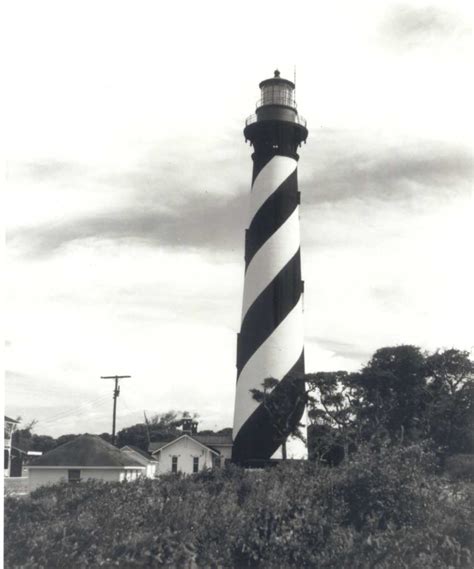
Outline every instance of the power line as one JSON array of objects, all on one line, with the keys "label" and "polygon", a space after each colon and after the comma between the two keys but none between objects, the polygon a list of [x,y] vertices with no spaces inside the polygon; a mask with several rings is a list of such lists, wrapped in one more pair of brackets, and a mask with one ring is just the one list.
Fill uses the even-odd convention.
[{"label": "power line", "polygon": [[73,409],[64,410],[61,412],[56,414],[45,420],[39,422],[45,423],[49,423],[56,422],[65,418],[79,413],[89,406],[103,403],[107,400],[109,396],[108,394],[104,394],[97,398],[85,402],[81,404],[77,407]]},{"label": "power line", "polygon": [[63,416],[72,415],[76,413],[81,409],[90,405],[93,405],[102,401],[104,401],[108,398],[108,394],[102,394],[101,396],[85,401],[74,408],[65,409],[51,416],[47,421],[59,419]]}]

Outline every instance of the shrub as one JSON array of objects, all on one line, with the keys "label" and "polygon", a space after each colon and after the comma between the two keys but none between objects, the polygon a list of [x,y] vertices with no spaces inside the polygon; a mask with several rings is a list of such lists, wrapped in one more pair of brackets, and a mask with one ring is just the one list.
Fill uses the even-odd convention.
[{"label": "shrub", "polygon": [[376,452],[365,447],[335,469],[315,464],[289,461],[269,470],[247,471],[233,466],[188,477],[169,475],[157,480],[144,479],[127,483],[104,483],[90,481],[73,486],[65,484],[39,489],[26,498],[6,498],[5,503],[5,568],[13,568],[118,567],[125,569],[144,567],[161,567],[182,569],[243,568],[253,567],[283,569],[287,567],[328,569],[402,568],[417,569],[428,567],[440,569],[471,567],[472,494],[467,484],[455,484],[433,473],[433,457],[419,447],[401,448],[383,447]]},{"label": "shrub", "polygon": [[450,477],[454,480],[462,480],[474,482],[474,454],[457,454],[446,458],[445,470]]}]

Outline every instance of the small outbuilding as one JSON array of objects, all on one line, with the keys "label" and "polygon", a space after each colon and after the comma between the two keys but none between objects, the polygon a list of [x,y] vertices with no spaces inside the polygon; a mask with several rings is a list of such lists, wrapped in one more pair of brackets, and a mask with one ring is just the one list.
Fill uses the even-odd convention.
[{"label": "small outbuilding", "polygon": [[44,485],[62,482],[77,483],[82,480],[93,479],[108,481],[114,481],[133,480],[140,476],[146,476],[146,467],[136,459],[96,435],[84,434],[46,453],[32,462],[28,467],[29,477],[29,491]]},{"label": "small outbuilding", "polygon": [[154,447],[152,455],[157,461],[157,474],[163,474],[171,472],[175,473],[180,472],[187,474],[196,473],[204,469],[212,468],[220,457],[220,453],[216,450],[198,441],[192,435],[184,434],[168,442],[164,441],[160,443],[151,443]]},{"label": "small outbuilding", "polygon": [[127,445],[119,449],[124,453],[131,458],[135,459],[137,461],[141,464],[146,467],[146,476],[149,478],[154,478],[156,474],[157,464],[157,460],[148,453],[140,448],[133,445]]},{"label": "small outbuilding", "polygon": [[148,450],[157,462],[157,475],[172,472],[181,472],[185,474],[196,473],[204,469],[219,468],[231,460],[232,448],[232,434],[231,429],[225,429],[218,433],[208,432],[198,433],[198,422],[192,419],[184,419],[182,427],[183,434],[160,441],[150,442]]}]

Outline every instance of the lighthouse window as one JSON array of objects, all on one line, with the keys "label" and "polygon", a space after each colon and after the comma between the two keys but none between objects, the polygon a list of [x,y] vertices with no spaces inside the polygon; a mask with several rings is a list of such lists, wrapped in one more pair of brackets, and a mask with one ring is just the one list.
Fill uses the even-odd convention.
[{"label": "lighthouse window", "polygon": [[269,85],[262,88],[261,99],[262,104],[280,104],[294,106],[293,91],[288,85]]}]

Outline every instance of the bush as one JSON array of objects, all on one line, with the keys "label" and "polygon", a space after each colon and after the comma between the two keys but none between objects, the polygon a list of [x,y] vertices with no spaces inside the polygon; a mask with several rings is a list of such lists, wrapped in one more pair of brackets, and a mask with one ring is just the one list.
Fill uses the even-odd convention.
[{"label": "bush", "polygon": [[289,461],[269,470],[247,471],[233,466],[188,477],[169,475],[157,480],[116,483],[87,482],[72,486],[67,484],[41,488],[24,499],[7,498],[5,502],[5,568],[33,568],[96,567],[129,569],[141,567],[161,567],[182,569],[215,568],[283,568],[391,569],[395,567],[418,569],[429,567],[440,569],[471,567],[472,494],[467,485],[451,483],[433,473],[433,457],[419,447],[401,448],[384,447],[375,452],[366,447],[335,469],[315,464]]},{"label": "bush", "polygon": [[457,454],[446,458],[445,469],[446,473],[454,480],[461,480],[474,482],[474,454]]}]

